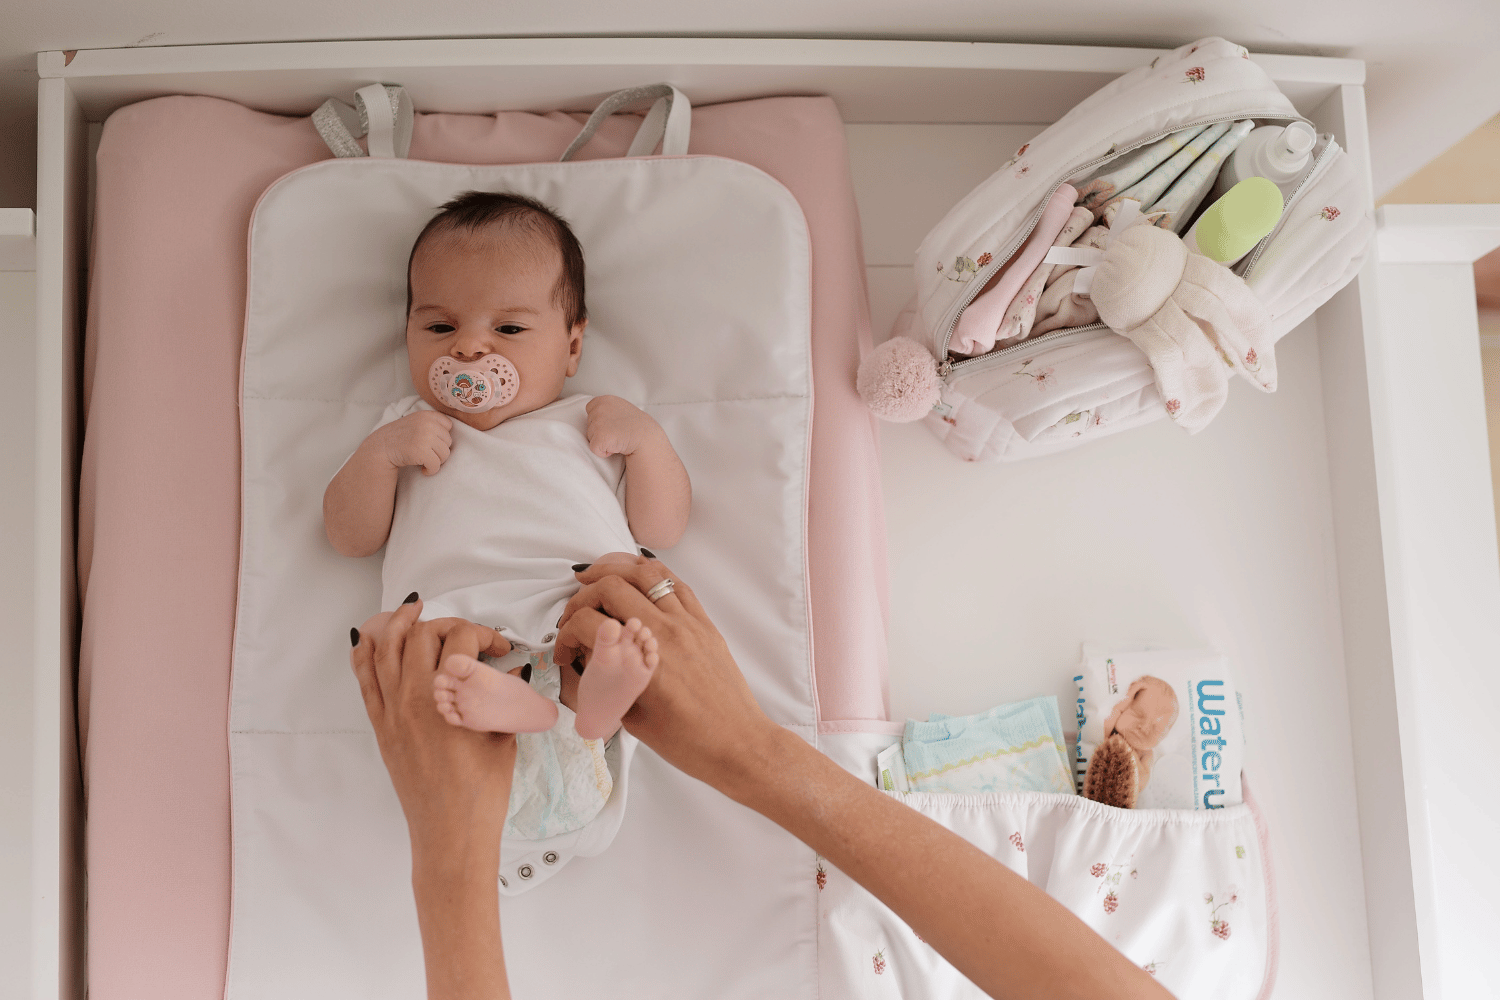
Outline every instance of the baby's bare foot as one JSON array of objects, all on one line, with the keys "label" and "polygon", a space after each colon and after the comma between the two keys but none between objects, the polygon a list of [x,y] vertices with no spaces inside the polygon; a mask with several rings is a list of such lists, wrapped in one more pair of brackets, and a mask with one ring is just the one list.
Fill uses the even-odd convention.
[{"label": "baby's bare foot", "polygon": [[439,713],[451,724],[483,732],[521,733],[547,731],[557,722],[557,705],[537,693],[521,679],[489,667],[470,656],[455,654],[445,658],[434,678],[434,695]]},{"label": "baby's bare foot", "polygon": [[622,626],[612,618],[602,622],[596,634],[595,644],[584,674],[579,681],[575,729],[584,739],[599,739],[609,736],[619,728],[621,719],[646,687],[658,662],[657,644],[650,632],[638,619],[632,618]]}]

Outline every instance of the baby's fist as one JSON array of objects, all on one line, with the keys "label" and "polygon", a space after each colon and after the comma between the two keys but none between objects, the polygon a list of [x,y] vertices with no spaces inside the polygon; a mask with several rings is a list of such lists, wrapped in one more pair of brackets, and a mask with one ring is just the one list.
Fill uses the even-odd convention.
[{"label": "baby's fist", "polygon": [[617,454],[632,455],[650,435],[659,431],[659,427],[649,415],[621,397],[605,395],[592,398],[586,407],[588,417],[586,435],[591,451],[602,458]]},{"label": "baby's fist", "polygon": [[380,435],[379,444],[385,457],[394,467],[421,466],[425,475],[430,476],[437,473],[450,454],[452,420],[448,417],[431,410],[419,410],[379,428],[376,434]]}]

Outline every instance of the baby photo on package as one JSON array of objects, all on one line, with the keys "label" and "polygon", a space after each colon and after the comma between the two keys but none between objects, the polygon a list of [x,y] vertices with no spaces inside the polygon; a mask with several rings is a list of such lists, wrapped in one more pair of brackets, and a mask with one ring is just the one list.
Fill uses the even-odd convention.
[{"label": "baby photo on package", "polygon": [[1242,706],[1227,658],[1213,652],[1184,650],[1113,651],[1085,644],[1083,664],[1076,679],[1079,687],[1077,752],[1085,797],[1121,808],[1214,809],[1241,802],[1241,771],[1244,755]]}]

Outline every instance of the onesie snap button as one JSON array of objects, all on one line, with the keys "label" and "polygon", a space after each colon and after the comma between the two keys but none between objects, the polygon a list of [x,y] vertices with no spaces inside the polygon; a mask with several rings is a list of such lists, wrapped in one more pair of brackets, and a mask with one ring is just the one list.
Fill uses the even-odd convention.
[{"label": "onesie snap button", "polygon": [[530,879],[534,873],[534,869],[529,865],[522,865],[518,870],[518,875],[523,879]]},{"label": "onesie snap button", "polygon": [[552,642],[556,637],[556,633],[548,633],[544,638],[543,642]]},{"label": "onesie snap button", "polygon": [[546,864],[551,865],[555,864],[558,860],[559,857],[557,853],[553,851],[549,851],[544,854],[543,859]]},{"label": "onesie snap button", "polygon": [[502,874],[499,878],[500,883],[502,887],[508,887],[508,883]]}]

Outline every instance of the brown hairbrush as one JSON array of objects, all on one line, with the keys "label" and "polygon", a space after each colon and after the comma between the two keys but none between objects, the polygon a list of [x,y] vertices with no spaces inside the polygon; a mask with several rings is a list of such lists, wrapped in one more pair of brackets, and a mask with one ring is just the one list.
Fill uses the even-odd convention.
[{"label": "brown hairbrush", "polygon": [[1090,759],[1084,780],[1083,797],[1121,808],[1135,808],[1140,787],[1140,768],[1137,754],[1119,733],[1114,733],[1096,748]]}]

